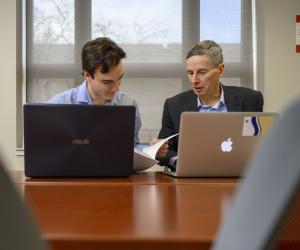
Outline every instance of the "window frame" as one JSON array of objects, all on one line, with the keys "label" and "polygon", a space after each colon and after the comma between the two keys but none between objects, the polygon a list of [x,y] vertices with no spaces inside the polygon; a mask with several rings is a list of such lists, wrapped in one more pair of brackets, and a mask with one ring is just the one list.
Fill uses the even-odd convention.
[{"label": "window frame", "polygon": [[[30,55],[32,50],[33,34],[33,4],[34,0],[17,0],[17,8],[22,17],[21,20],[17,20],[18,25],[22,27],[22,33],[21,37],[22,44],[17,47],[21,47],[22,55],[17,61],[21,61],[22,75],[21,94],[18,95],[18,108],[19,112],[17,116],[17,147],[23,147],[22,116],[22,105],[27,102],[27,81],[36,78],[50,78],[54,75],[58,78],[72,78],[77,85],[82,81],[82,77],[78,73],[81,69],[81,60],[80,55],[82,47],[92,36],[91,32],[92,18],[91,10],[92,6],[92,0],[74,0],[74,54],[75,62],[68,64],[39,64],[33,65],[34,70],[28,72],[26,62],[30,59]],[[177,63],[129,63],[125,62],[126,68],[126,78],[153,78],[153,75],[158,78],[177,78],[182,80],[182,91],[190,89],[185,67],[185,57],[190,48],[199,41],[200,33],[200,0],[182,0],[182,61]],[[238,62],[226,62],[226,69],[223,77],[226,78],[240,77],[241,86],[252,88],[255,87],[253,74],[254,70],[249,71],[249,64],[253,69],[253,63],[249,61],[249,52],[252,47],[252,33],[254,29],[252,28],[252,0],[241,0],[241,41],[240,56],[241,60]],[[247,26],[251,24],[251,29]],[[250,9],[251,11],[245,11]]]},{"label": "window frame", "polygon": [[[126,76],[129,78],[139,78],[137,77],[149,78],[155,76],[159,78],[176,77],[181,78],[183,89],[188,89],[189,85],[185,71],[185,56],[191,47],[199,41],[200,33],[200,0],[182,0],[182,62],[178,63],[126,63]],[[91,39],[91,14],[92,0],[74,0],[74,10],[75,12],[74,19],[75,24],[74,55],[75,60],[74,64],[63,64],[63,68],[61,64],[52,64],[34,65],[35,73],[31,75],[27,74],[27,79],[40,78],[51,78],[54,72],[57,77],[69,78],[73,78],[76,83],[80,83],[83,79],[78,75],[78,71],[81,70],[81,60],[80,55],[82,47],[87,41]],[[252,15],[246,12],[244,8],[251,9],[251,1],[247,0],[241,0],[241,16],[242,20],[241,33],[241,58],[240,62],[226,62],[226,69],[223,78],[240,77],[242,85],[251,88],[252,76],[249,76],[247,66],[249,63],[247,56],[252,45],[252,30],[250,33],[247,26],[251,23]],[[33,6],[33,0],[27,0],[26,15],[27,30],[26,31],[26,38],[27,50],[32,50],[32,45],[33,30],[32,7],[28,9],[28,6]],[[27,53],[26,58],[29,59],[30,53]],[[235,74],[240,71],[240,74]]]}]

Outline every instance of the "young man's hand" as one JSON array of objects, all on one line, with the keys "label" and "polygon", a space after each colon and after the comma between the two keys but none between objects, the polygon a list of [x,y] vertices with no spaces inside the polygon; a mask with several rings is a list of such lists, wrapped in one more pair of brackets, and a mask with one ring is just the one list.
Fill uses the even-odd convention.
[{"label": "young man's hand", "polygon": [[[159,149],[156,154],[156,158],[161,158],[165,157],[168,151],[169,146],[168,143],[169,142],[167,142],[163,144]],[[149,143],[149,145],[152,145],[160,141],[162,139],[152,139]]]}]

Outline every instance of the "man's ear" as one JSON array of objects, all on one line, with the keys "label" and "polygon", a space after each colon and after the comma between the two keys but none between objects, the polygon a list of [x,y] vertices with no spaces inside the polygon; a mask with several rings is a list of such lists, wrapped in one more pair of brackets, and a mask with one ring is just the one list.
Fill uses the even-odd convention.
[{"label": "man's ear", "polygon": [[92,77],[90,73],[85,70],[83,70],[83,76],[85,80],[89,81]]},{"label": "man's ear", "polygon": [[224,63],[221,63],[218,67],[219,73],[221,77],[224,73],[224,66],[225,68]]}]

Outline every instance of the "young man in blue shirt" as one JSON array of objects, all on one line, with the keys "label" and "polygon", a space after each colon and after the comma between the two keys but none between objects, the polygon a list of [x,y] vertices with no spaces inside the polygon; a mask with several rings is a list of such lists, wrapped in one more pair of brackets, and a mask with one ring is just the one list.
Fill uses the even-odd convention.
[{"label": "young man in blue shirt", "polygon": [[126,53],[115,42],[108,38],[102,37],[86,43],[83,48],[81,56],[82,58],[82,72],[84,80],[79,86],[65,91],[56,95],[49,100],[48,103],[65,104],[75,104],[118,105],[132,105],[136,107],[135,128],[135,144],[139,143],[138,133],[142,125],[139,110],[136,101],[123,92],[119,91],[122,79],[124,75],[124,69],[122,59],[126,57]]},{"label": "young man in blue shirt", "polygon": [[[67,104],[112,105],[132,105],[136,107],[135,128],[135,145],[138,146],[139,142],[138,134],[142,124],[138,106],[135,100],[125,93],[120,91],[121,82],[124,75],[124,68],[122,60],[126,57],[125,51],[109,38],[104,37],[100,37],[86,43],[83,47],[81,55],[82,59],[82,72],[84,80],[80,85],[60,93],[52,97],[47,103],[60,104]],[[167,145],[165,145],[158,151],[157,156],[164,156],[167,151]]]}]

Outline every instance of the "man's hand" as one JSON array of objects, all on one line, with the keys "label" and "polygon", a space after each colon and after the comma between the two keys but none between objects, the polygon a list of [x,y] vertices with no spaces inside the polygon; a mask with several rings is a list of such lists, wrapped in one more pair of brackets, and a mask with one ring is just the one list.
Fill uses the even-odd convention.
[{"label": "man's hand", "polygon": [[[168,143],[169,142],[167,142],[163,144],[159,149],[156,154],[156,158],[161,158],[165,157],[168,151],[169,146]],[[160,141],[162,139],[152,139],[149,143],[149,145],[152,145]]]}]

